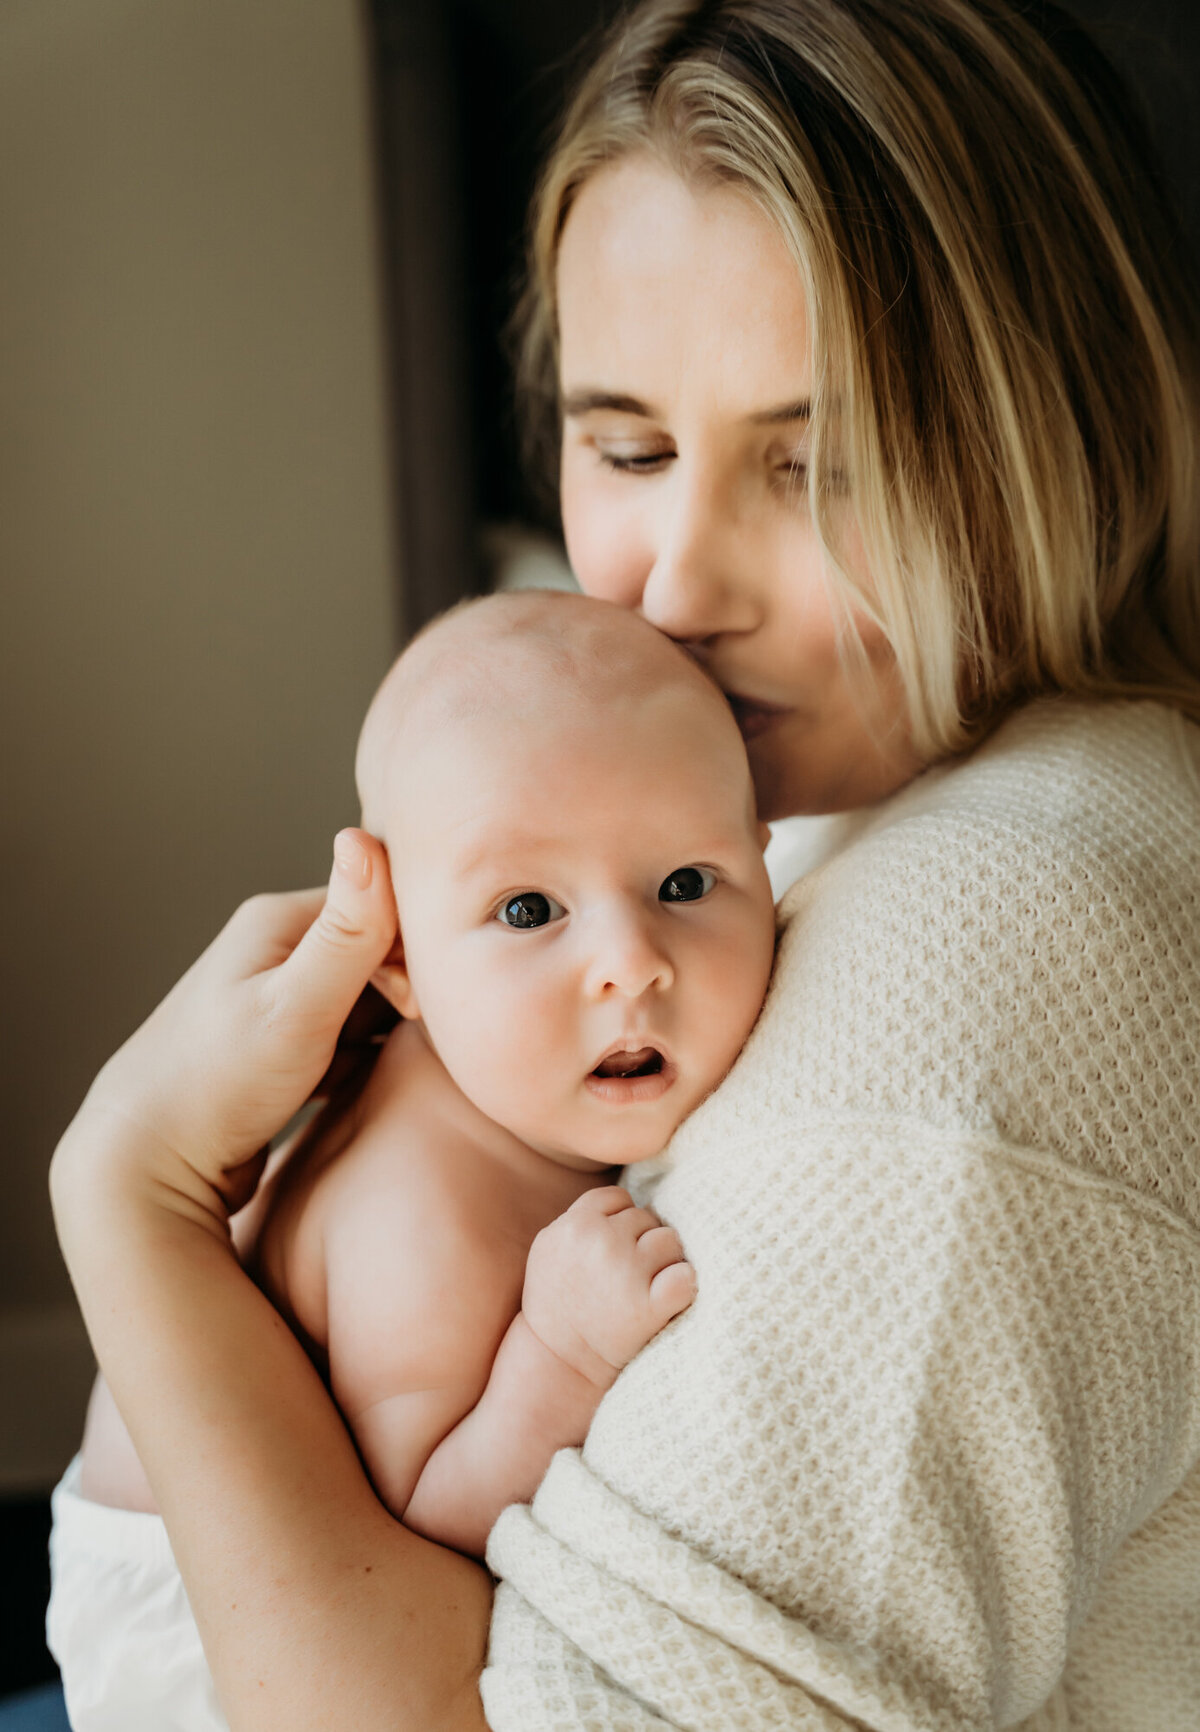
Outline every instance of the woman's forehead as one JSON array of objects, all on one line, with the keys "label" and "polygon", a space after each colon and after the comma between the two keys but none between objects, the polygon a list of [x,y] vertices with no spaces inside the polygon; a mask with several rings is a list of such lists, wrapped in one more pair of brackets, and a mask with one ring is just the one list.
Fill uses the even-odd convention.
[{"label": "woman's forehead", "polygon": [[653,157],[638,154],[606,168],[586,182],[576,198],[562,235],[557,277],[562,385],[565,397],[591,391],[630,395],[659,415],[691,387],[744,415],[760,414],[806,398],[811,375],[808,310],[801,275],[782,235],[748,195],[731,184],[692,183]]}]

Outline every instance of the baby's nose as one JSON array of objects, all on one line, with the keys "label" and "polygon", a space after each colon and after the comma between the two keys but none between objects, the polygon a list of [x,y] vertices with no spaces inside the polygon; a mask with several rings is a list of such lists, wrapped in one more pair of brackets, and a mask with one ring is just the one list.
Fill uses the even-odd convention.
[{"label": "baby's nose", "polygon": [[607,921],[596,935],[595,947],[587,969],[587,989],[589,996],[597,999],[614,995],[635,999],[652,990],[663,991],[670,987],[674,979],[674,969],[666,949],[655,933],[650,920],[625,913]]}]

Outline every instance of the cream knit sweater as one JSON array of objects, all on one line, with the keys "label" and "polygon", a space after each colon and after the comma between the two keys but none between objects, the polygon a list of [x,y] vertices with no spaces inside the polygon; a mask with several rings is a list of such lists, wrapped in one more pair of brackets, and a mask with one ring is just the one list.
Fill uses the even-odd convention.
[{"label": "cream knit sweater", "polygon": [[558,1455],[532,1507],[506,1511],[488,1549],[499,1587],[483,1701],[494,1732],[865,1727],[896,1732],[1025,1726],[1046,1732],[1197,1732],[1200,1704],[1200,731],[1154,704],[1087,706],[1057,700],[1026,709],[964,764],[931,772],[877,811],[849,844],[784,898],[778,969],[762,1019],[733,1072],[638,1183],[680,1234],[700,1280],[696,1304],[634,1360],[601,1406],[584,1449]]}]

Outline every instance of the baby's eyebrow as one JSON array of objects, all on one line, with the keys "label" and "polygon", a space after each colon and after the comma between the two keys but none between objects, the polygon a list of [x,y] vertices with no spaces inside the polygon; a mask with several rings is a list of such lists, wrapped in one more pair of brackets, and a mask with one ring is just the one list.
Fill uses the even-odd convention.
[{"label": "baby's eyebrow", "polygon": [[535,838],[510,837],[499,843],[494,836],[486,836],[467,846],[456,862],[456,873],[463,878],[489,875],[512,877],[518,865],[536,872],[539,853],[544,852],[547,845],[546,837]]}]

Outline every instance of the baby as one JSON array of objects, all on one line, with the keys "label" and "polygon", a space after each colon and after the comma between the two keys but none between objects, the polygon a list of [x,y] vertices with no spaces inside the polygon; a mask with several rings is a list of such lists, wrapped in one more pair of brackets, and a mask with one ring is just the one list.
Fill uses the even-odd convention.
[{"label": "baby", "polygon": [[[775,920],[743,743],[723,696],[696,664],[644,621],[605,602],[533,593],[465,604],[417,637],[384,680],[362,728],[356,767],[365,825],[388,845],[400,935],[374,983],[401,1015],[352,1111],[316,1125],[279,1156],[233,1230],[243,1260],[325,1375],[380,1498],[418,1532],[476,1555],[504,1505],[531,1496],[557,1448],[581,1444],[597,1404],[626,1362],[694,1297],[694,1279],[676,1235],[613,1184],[616,1167],[651,1158],[728,1071],[756,1018],[772,964]],[[101,1383],[89,1411],[78,1494],[113,1513],[155,1507],[120,1419]],[[59,1532],[51,1626],[71,1691],[70,1556]]]}]

